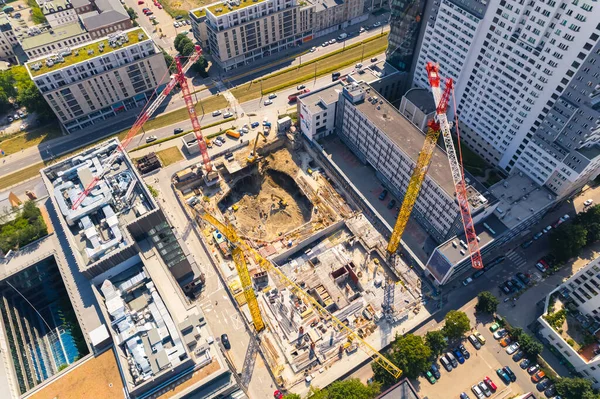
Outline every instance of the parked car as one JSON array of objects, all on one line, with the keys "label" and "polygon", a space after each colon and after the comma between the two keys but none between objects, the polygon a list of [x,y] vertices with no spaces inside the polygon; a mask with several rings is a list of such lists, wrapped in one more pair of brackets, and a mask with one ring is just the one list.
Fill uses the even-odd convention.
[{"label": "parked car", "polygon": [[219,116],[221,113],[221,111],[219,110],[215,110],[217,111],[213,111],[212,114],[213,117]]},{"label": "parked car", "polygon": [[313,46],[310,50],[310,52],[314,52],[318,49],[317,48]]},{"label": "parked car", "polygon": [[552,226],[550,225],[545,228],[543,230],[544,233],[548,233],[552,228]]},{"label": "parked car", "polygon": [[544,371],[540,370],[534,374],[532,375],[531,380],[536,383],[541,381],[545,376],[545,375]]},{"label": "parked car", "polygon": [[478,385],[473,385],[471,389],[472,389],[472,391],[478,399],[482,399],[486,396],[483,393],[483,392],[479,387]]},{"label": "parked car", "polygon": [[369,60],[372,62],[375,62],[379,59],[377,57],[373,57]]},{"label": "parked car", "polygon": [[222,334],[221,337],[221,342],[223,345],[225,349],[229,350],[231,347],[230,340],[229,342],[228,335],[226,334]]},{"label": "parked car", "polygon": [[485,345],[486,341],[486,339],[477,331],[476,330],[473,334],[482,345]]},{"label": "parked car", "polygon": [[439,379],[441,376],[438,366],[434,363],[433,363],[430,368],[431,373],[433,374],[436,379]]},{"label": "parked car", "polygon": [[519,350],[513,355],[512,360],[516,362],[517,362],[524,358],[525,354],[525,352],[521,350]]},{"label": "parked car", "polygon": [[179,28],[180,26],[178,22],[176,20],[174,23],[173,21],[173,25],[175,28]]},{"label": "parked car", "polygon": [[470,277],[469,277],[464,280],[463,280],[462,284],[465,286],[466,286],[472,282],[474,280]]},{"label": "parked car", "polygon": [[283,399],[284,395],[281,391],[277,390],[275,390],[273,395],[275,399]]},{"label": "parked car", "polygon": [[488,386],[482,381],[478,384],[479,387],[486,397],[490,397],[492,393]]},{"label": "parked car", "polygon": [[496,372],[499,377],[503,381],[507,384],[511,383],[510,382],[510,379],[508,375],[503,369],[500,368],[496,370]]},{"label": "parked car", "polygon": [[13,122],[13,118],[10,116],[7,118],[9,123],[12,123]]},{"label": "parked car", "polygon": [[450,363],[452,364],[453,368],[459,367],[458,366],[458,362],[454,355],[450,352],[447,352],[445,355],[445,356]]},{"label": "parked car", "polygon": [[381,22],[377,22],[373,24],[373,28],[374,26],[375,28],[381,26]]},{"label": "parked car", "polygon": [[440,359],[440,362],[445,369],[449,372],[452,371],[453,368],[451,362],[447,360],[443,355]]},{"label": "parked car", "polygon": [[258,122],[255,122],[251,123],[251,128],[255,129],[255,128],[259,126],[261,124]]},{"label": "parked car", "polygon": [[460,399],[470,399],[468,395],[467,394],[463,392],[463,393],[460,394]]},{"label": "parked car", "polygon": [[303,84],[297,86],[297,90],[300,90],[305,89],[306,86]]},{"label": "parked car", "polygon": [[183,132],[184,131],[183,128],[175,128],[174,130],[174,134],[178,134]]},{"label": "parked car", "polygon": [[512,355],[514,353],[518,350],[520,345],[519,344],[517,341],[506,348],[506,352],[508,355]]},{"label": "parked car", "polygon": [[465,358],[462,355],[462,354],[458,348],[455,348],[452,352],[455,356],[459,363],[462,364],[465,362]]},{"label": "parked car", "polygon": [[543,234],[543,232],[539,232],[533,236],[534,241],[535,240],[538,240]]},{"label": "parked car", "polygon": [[264,101],[264,105],[267,106],[273,104],[273,101],[270,99],[268,99]]},{"label": "parked car", "polygon": [[523,359],[520,364],[520,366],[522,369],[526,369],[530,366],[532,362],[528,359]]},{"label": "parked car", "polygon": [[233,113],[232,113],[228,111],[228,113],[227,111],[224,115],[223,113],[223,118],[226,119],[233,117]]},{"label": "parked car", "polygon": [[507,366],[506,365],[503,369],[505,372],[509,377],[512,382],[516,381],[516,376],[511,369]]},{"label": "parked car", "polygon": [[483,270],[479,270],[473,273],[471,277],[474,279],[475,279],[479,277],[485,273],[485,270],[481,269]]},{"label": "parked car", "polygon": [[505,329],[501,329],[494,332],[493,337],[497,340],[498,340],[504,337],[508,334],[508,331]]},{"label": "parked car", "polygon": [[522,284],[528,285],[530,282],[530,278],[525,274],[521,272],[517,272],[519,273],[516,273],[517,278],[522,282],[524,283]]},{"label": "parked car", "polygon": [[521,244],[521,246],[524,250],[525,249],[532,245],[534,241],[533,240],[529,240]]},{"label": "parked car", "polygon": [[386,197],[388,193],[389,192],[385,189],[384,189],[379,196],[379,200],[383,201]]},{"label": "parked car", "polygon": [[489,329],[492,333],[499,329],[499,327],[500,327],[498,323],[493,323],[489,328]]},{"label": "parked car", "polygon": [[275,93],[271,93],[268,97],[269,99],[273,99],[277,98],[277,94]]},{"label": "parked car", "polygon": [[532,375],[538,371],[539,371],[539,365],[535,364],[536,365],[530,366],[527,370],[527,372],[531,375]]},{"label": "parked car", "polygon": [[387,207],[388,209],[392,209],[396,204],[396,200],[394,199],[393,199],[388,203]]},{"label": "parked car", "polygon": [[584,202],[584,206],[586,206],[586,207],[591,205],[593,203],[593,199],[588,199]]},{"label": "parked car", "polygon": [[499,285],[500,290],[506,294],[510,294],[510,289],[507,285],[506,282],[503,282],[503,283]]},{"label": "parked car", "polygon": [[486,383],[490,390],[495,391],[497,390],[497,386],[496,385],[490,378],[491,377],[486,376],[484,379],[485,384]]},{"label": "parked car", "polygon": [[551,382],[548,378],[545,378],[536,384],[536,389],[541,392],[547,390],[545,389],[549,388],[552,383]]},{"label": "parked car", "polygon": [[556,394],[556,390],[554,385],[549,386],[544,392],[544,395],[548,398],[554,398]]},{"label": "parked car", "polygon": [[499,343],[501,347],[506,347],[512,343],[511,338],[508,336],[507,336],[502,339],[501,339]]},{"label": "parked car", "polygon": [[426,379],[432,384],[435,384],[436,380],[436,379],[430,371],[426,371],[424,375],[425,375]]},{"label": "parked car", "polygon": [[462,344],[458,346],[458,348],[465,359],[469,359],[470,357],[470,352],[465,348],[466,347]]},{"label": "parked car", "polygon": [[152,136],[147,137],[146,139],[146,143],[150,143],[155,141],[157,140],[157,136],[152,135]]},{"label": "parked car", "polygon": [[480,349],[482,345],[481,344],[475,336],[476,335],[470,334],[472,335],[469,335],[468,339],[474,347],[478,350]]}]

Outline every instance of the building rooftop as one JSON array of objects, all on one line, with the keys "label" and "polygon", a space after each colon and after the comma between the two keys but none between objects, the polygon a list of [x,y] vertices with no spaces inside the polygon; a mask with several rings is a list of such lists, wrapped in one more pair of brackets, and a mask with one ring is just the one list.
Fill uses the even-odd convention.
[{"label": "building rooftop", "polygon": [[323,111],[326,107],[323,105],[330,104],[337,102],[339,98],[339,93],[342,92],[344,86],[342,82],[338,81],[330,85],[300,96],[302,104],[306,106],[313,114]]},{"label": "building rooftop", "polygon": [[149,40],[149,37],[143,29],[138,27],[121,33],[94,41],[62,51],[57,54],[49,55],[27,63],[26,65],[32,76],[37,76],[97,57],[102,56],[134,44]]},{"label": "building rooftop", "polygon": [[500,201],[494,213],[507,227],[511,229],[548,206],[554,202],[556,197],[549,190],[542,186],[537,185],[534,181],[522,173],[512,175],[491,187],[489,191]]},{"label": "building rooftop", "polygon": [[78,22],[74,22],[74,23],[62,25],[55,28],[49,28],[38,34],[24,37],[20,40],[22,48],[26,51],[35,48],[43,46],[57,41],[64,40],[84,34],[88,31]]},{"label": "building rooftop", "polygon": [[[425,139],[425,134],[407,120],[396,107],[386,101],[380,94],[365,83],[360,83],[348,88],[351,90],[362,90],[364,94],[364,100],[355,103],[356,108],[362,113],[376,126],[399,148],[416,163]],[[427,176],[435,181],[450,197],[454,197],[455,190],[447,156],[444,150],[436,145],[431,161]]]},{"label": "building rooftop", "polygon": [[110,319],[110,328],[114,342],[118,345],[119,357],[122,363],[121,369],[126,375],[127,385],[132,389],[171,370],[190,358],[183,341],[181,332],[177,327],[154,283],[141,263],[131,267],[103,282],[99,288],[104,300],[103,304]]},{"label": "building rooftop", "polygon": [[414,88],[407,91],[405,95],[407,99],[424,113],[427,114],[434,112],[436,109],[435,103],[433,99],[432,93],[428,90],[423,88]]},{"label": "building rooftop", "polygon": [[244,8],[264,2],[265,0],[226,0],[222,2],[215,3],[206,7],[207,11],[216,16],[221,16],[231,12],[238,11]]},{"label": "building rooftop", "polygon": [[[121,155],[110,165],[106,164],[107,159],[120,143],[117,139],[111,139],[43,170],[42,173],[58,213],[63,219],[65,227],[72,249],[81,265],[88,266],[127,246],[133,245],[133,240],[129,235],[125,226],[157,207],[143,182],[128,157]],[[76,210],[72,210],[73,205],[93,179],[103,173],[102,177]],[[109,168],[107,173],[104,168]]]},{"label": "building rooftop", "polygon": [[[483,222],[475,224],[475,230],[479,239],[479,247],[482,249],[493,241],[507,230],[507,227],[497,218],[493,215],[491,215]],[[465,235],[463,231],[462,233],[440,245],[438,249],[445,258],[454,266],[470,256],[468,249],[461,244],[466,242]],[[437,270],[441,275],[440,280],[446,274],[448,270]]]},{"label": "building rooftop", "polygon": [[43,2],[40,7],[44,15],[62,11],[73,8],[73,6],[69,0],[51,0]]},{"label": "building rooftop", "polygon": [[316,5],[315,11],[320,11],[336,7],[344,4],[344,0],[318,0],[318,1],[311,2]]},{"label": "building rooftop", "polygon": [[130,18],[127,12],[119,0],[94,0],[95,10],[79,15],[83,24],[88,31],[93,30],[120,22],[121,21],[128,21]]},{"label": "building rooftop", "polygon": [[600,155],[600,145],[592,145],[594,146],[583,147],[577,150],[580,153],[588,159],[592,160],[593,159]]},{"label": "building rooftop", "polygon": [[403,379],[403,380],[394,385],[384,392],[379,395],[376,399],[420,399],[415,389],[409,381],[408,379]]},{"label": "building rooftop", "polygon": [[195,17],[200,18],[206,15],[206,11],[204,7],[196,9],[190,11]]}]

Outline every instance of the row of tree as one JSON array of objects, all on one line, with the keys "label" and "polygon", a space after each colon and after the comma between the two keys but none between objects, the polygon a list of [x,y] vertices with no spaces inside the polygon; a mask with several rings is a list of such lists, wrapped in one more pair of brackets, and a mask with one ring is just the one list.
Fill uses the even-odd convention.
[{"label": "row of tree", "polygon": [[[306,399],[372,399],[378,396],[382,386],[376,382],[366,385],[364,385],[359,379],[349,379],[334,382],[331,385],[324,389],[312,387]],[[285,395],[284,399],[301,399],[300,395],[294,393]]]},{"label": "row of tree", "polygon": [[[184,57],[188,57],[192,55],[195,51],[195,44],[189,39],[187,35],[183,34],[178,34],[174,40],[174,48],[178,51],[180,55]],[[209,75],[206,69],[208,65],[206,60],[203,56],[199,56],[201,57],[192,65],[191,70],[199,74],[200,76],[205,77]],[[176,66],[172,57],[166,53],[164,53],[166,62],[170,69],[172,73],[176,71]]]},{"label": "row of tree", "polygon": [[0,107],[5,108],[11,107],[11,100],[26,107],[29,112],[35,112],[41,121],[47,121],[54,118],[54,114],[39,90],[31,79],[24,66],[14,66],[7,70],[0,71]]},{"label": "row of tree", "polygon": [[574,219],[572,223],[563,223],[551,232],[549,239],[552,255],[556,258],[558,262],[564,262],[573,257],[578,256],[581,250],[585,247],[600,240],[600,204],[589,208],[586,212],[578,214]]}]

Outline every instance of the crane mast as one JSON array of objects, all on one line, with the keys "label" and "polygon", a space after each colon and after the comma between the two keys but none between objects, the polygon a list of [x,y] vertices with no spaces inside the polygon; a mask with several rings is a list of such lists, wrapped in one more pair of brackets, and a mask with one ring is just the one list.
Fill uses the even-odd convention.
[{"label": "crane mast", "polygon": [[439,66],[428,61],[426,68],[436,107],[437,122],[439,123],[442,133],[450,166],[458,204],[460,209],[462,220],[469,252],[473,267],[477,269],[483,269],[483,263],[471,214],[468,201],[468,197],[463,173],[462,164],[457,157],[447,118],[446,113],[450,92],[453,86],[453,81],[450,77],[445,80],[446,88],[443,93],[440,86]]},{"label": "crane mast", "polygon": [[72,210],[77,209],[97,184],[110,169],[111,165],[126,151],[126,147],[137,134],[142,130],[142,126],[147,122],[178,83],[182,86],[182,91],[194,130],[200,149],[207,172],[211,172],[212,168],[205,143],[203,139],[192,102],[191,106],[194,112],[190,110],[191,95],[188,88],[185,74],[195,62],[199,59],[202,54],[201,46],[195,46],[195,51],[188,61],[185,66],[182,66],[180,57],[175,58],[178,71],[175,75],[171,76],[169,81],[162,91],[151,104],[146,106],[139,115],[127,134],[120,144],[109,156],[103,163],[102,170],[97,173],[88,185],[72,204]]}]

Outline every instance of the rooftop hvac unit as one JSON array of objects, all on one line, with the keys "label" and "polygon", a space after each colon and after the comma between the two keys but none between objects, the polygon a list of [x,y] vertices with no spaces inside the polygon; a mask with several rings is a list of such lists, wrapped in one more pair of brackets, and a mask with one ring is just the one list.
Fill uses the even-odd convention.
[{"label": "rooftop hvac unit", "polygon": [[144,39],[144,35],[143,33],[139,33],[138,36],[138,40],[140,41]]},{"label": "rooftop hvac unit", "polygon": [[87,54],[90,55],[94,54],[94,50],[92,49],[88,49]]},{"label": "rooftop hvac unit", "polygon": [[46,66],[50,67],[54,65],[54,63],[52,59],[46,59]]}]

